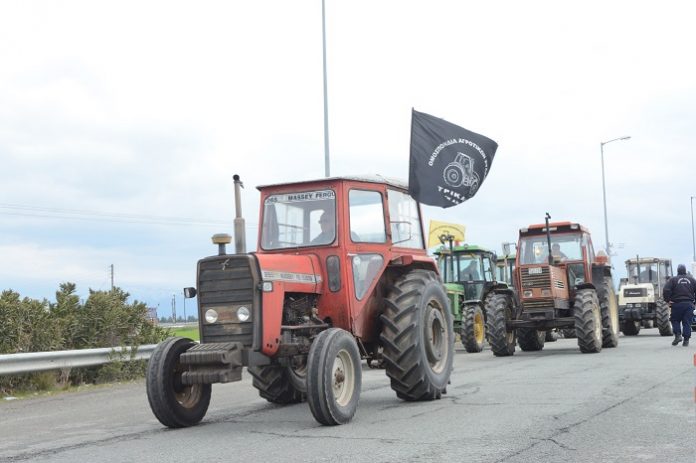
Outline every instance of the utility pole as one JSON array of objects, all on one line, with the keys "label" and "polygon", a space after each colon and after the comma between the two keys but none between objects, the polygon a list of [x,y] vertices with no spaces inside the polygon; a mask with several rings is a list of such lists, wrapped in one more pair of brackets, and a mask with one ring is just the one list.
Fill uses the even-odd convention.
[{"label": "utility pole", "polygon": [[172,298],[172,313],[173,321],[175,324],[177,320],[176,315],[176,307],[175,296],[173,293]]},{"label": "utility pole", "polygon": [[115,290],[114,289],[114,266],[112,263],[110,266],[110,275],[111,287],[111,291]]}]

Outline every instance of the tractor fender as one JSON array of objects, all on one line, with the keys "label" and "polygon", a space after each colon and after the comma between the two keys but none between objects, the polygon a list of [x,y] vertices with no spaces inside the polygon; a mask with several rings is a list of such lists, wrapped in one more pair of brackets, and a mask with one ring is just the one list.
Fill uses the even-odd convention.
[{"label": "tractor fender", "polygon": [[602,284],[605,277],[612,277],[611,267],[608,265],[602,265],[592,264],[592,281],[595,285]]},{"label": "tractor fender", "polygon": [[262,312],[261,320],[256,321],[261,324],[261,353],[272,358],[277,353],[281,339],[281,328],[285,296],[286,292],[301,293],[311,293],[318,294],[322,292],[322,277],[318,257],[314,255],[256,254],[258,260],[262,281],[260,285],[262,292]]},{"label": "tractor fender", "polygon": [[575,288],[576,291],[586,289],[592,289],[597,290],[597,286],[592,283],[582,283],[584,284],[576,285]]}]

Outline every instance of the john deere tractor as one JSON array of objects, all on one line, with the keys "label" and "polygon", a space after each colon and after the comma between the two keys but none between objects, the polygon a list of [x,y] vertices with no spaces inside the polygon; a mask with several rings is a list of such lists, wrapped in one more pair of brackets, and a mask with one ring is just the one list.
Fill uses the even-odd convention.
[{"label": "john deere tractor", "polygon": [[618,304],[621,330],[627,336],[637,335],[642,327],[650,328],[656,325],[661,336],[672,336],[672,328],[669,320],[670,308],[662,297],[663,286],[672,275],[672,265],[669,259],[636,256],[637,258],[625,260],[628,278],[621,279],[620,283]]},{"label": "john deere tractor", "polygon": [[452,246],[444,245],[436,252],[441,275],[446,286],[454,321],[454,331],[460,334],[463,345],[468,353],[482,352],[486,336],[485,331],[486,318],[485,313],[485,301],[491,295],[494,288],[509,289],[504,280],[496,280],[496,255],[491,251],[478,246],[465,244],[460,246]]}]

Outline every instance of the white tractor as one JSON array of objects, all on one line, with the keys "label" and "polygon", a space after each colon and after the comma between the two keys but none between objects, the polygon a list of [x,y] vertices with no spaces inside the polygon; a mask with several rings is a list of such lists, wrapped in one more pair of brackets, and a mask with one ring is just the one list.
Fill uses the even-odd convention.
[{"label": "white tractor", "polygon": [[626,260],[627,278],[621,278],[618,299],[620,325],[623,333],[628,336],[637,335],[641,328],[651,328],[656,326],[661,336],[669,336],[673,334],[669,319],[670,313],[669,305],[664,301],[662,291],[665,284],[673,274],[671,260],[668,259],[636,256],[636,258]]}]

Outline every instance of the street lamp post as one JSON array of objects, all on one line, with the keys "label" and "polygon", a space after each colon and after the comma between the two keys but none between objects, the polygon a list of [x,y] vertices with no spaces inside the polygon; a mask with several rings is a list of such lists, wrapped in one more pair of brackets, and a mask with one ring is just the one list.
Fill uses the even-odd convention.
[{"label": "street lamp post", "polygon": [[690,198],[691,202],[691,210],[692,232],[693,254],[693,260],[692,262],[696,263],[696,236],[694,232],[694,218],[693,201],[696,197],[695,196],[691,196]]},{"label": "street lamp post", "polygon": [[606,243],[605,245],[605,249],[608,255],[611,256],[611,247],[609,239],[608,228],[607,209],[606,196],[605,175],[604,160],[603,147],[607,144],[616,141],[623,140],[627,140],[631,138],[630,136],[624,136],[600,143],[602,174],[603,201],[604,209],[605,238]]}]

